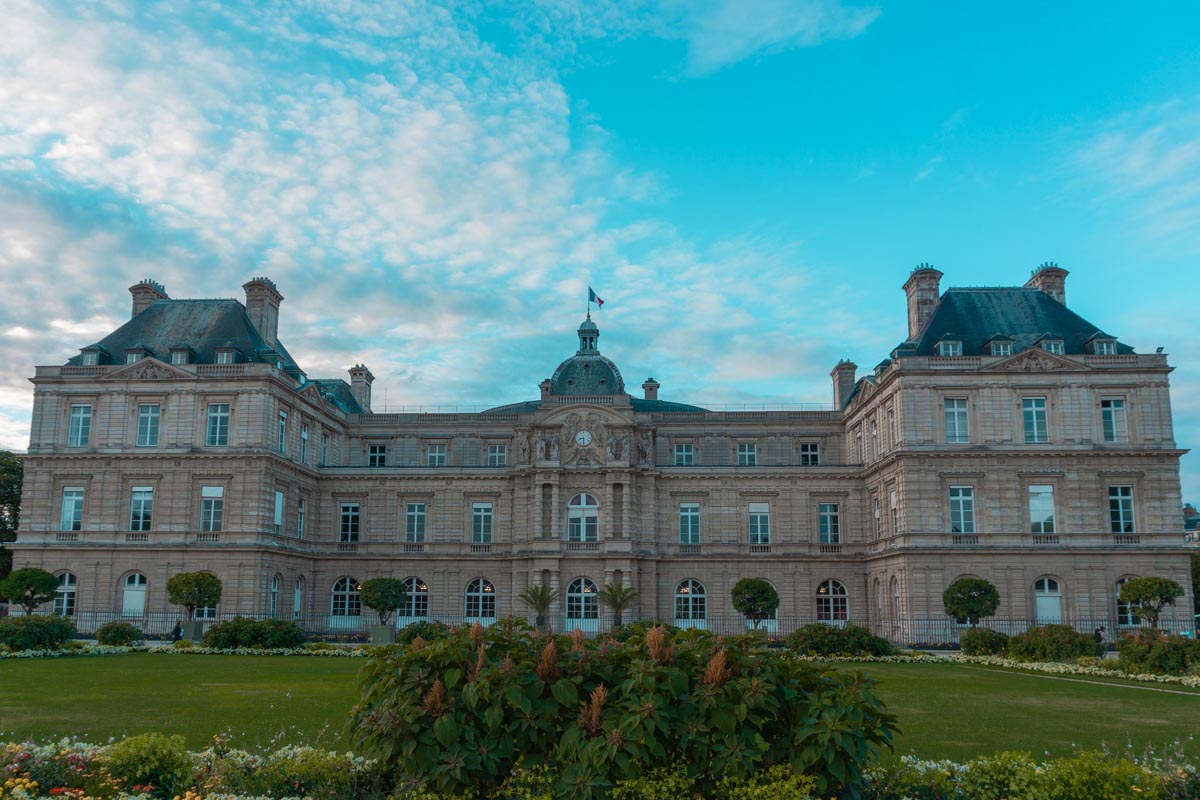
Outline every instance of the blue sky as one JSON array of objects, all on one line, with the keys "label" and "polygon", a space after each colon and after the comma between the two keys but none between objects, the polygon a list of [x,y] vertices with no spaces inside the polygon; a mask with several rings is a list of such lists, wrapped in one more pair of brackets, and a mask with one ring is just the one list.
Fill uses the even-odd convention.
[{"label": "blue sky", "polygon": [[[375,372],[377,406],[496,404],[526,399],[573,348],[589,282],[606,299],[600,344],[634,387],[653,374],[667,399],[713,404],[829,402],[829,368],[843,356],[869,369],[905,336],[903,281],[915,263],[930,262],[946,273],[942,285],[1020,285],[1043,260],[1068,268],[1068,305],[1144,353],[1162,345],[1171,356],[1177,439],[1183,448],[1200,442],[1200,349],[1192,322],[1200,277],[1200,57],[1195,4],[1158,4],[1148,13],[1126,5],[866,3],[784,0],[384,3],[337,0],[248,4],[65,3],[0,0],[9,34],[0,55],[0,292],[12,299],[0,308],[0,446],[26,446],[33,364],[57,364],[124,321],[130,283],[153,276],[175,297],[239,297],[246,278],[269,274],[285,294],[280,335],[311,375],[337,375],[361,360]],[[1200,464],[1184,458],[1184,497],[1200,502]]]}]

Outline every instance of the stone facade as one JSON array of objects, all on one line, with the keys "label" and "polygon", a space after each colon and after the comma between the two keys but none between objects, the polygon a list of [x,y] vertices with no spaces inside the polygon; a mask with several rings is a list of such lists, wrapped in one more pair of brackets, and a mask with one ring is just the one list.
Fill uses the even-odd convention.
[{"label": "stone facade", "polygon": [[[717,411],[658,400],[659,383],[649,378],[640,397],[629,396],[616,365],[598,353],[599,328],[589,319],[579,328],[579,349],[542,384],[540,399],[479,413],[370,413],[370,369],[356,364],[348,381],[309,379],[275,339],[282,296],[267,278],[246,284],[247,301],[174,301],[153,281],[133,286],[134,318],[64,366],[39,366],[15,566],[39,566],[66,577],[58,605],[81,616],[175,617],[164,596],[167,577],[179,571],[211,570],[226,587],[218,613],[300,618],[310,627],[358,629],[356,583],[376,575],[409,578],[414,598],[399,622],[425,616],[455,620],[529,613],[517,597],[529,585],[546,583],[562,593],[552,613],[557,628],[608,624],[594,591],[613,581],[637,588],[638,605],[624,615],[727,630],[745,624],[729,604],[730,587],[741,577],[766,577],[781,595],[776,631],[814,620],[860,622],[899,642],[954,636],[955,625],[941,613],[941,590],[963,574],[988,578],[1001,589],[1000,617],[1017,626],[1056,619],[1115,630],[1123,621],[1114,598],[1118,581],[1136,574],[1164,575],[1190,588],[1188,556],[1180,535],[1179,456],[1172,432],[1166,356],[1134,353],[1065,310],[1065,270],[1044,266],[1025,289],[939,291],[940,273],[923,265],[908,279],[909,337],[866,378],[845,360],[832,371],[834,403],[824,411]],[[983,308],[1006,329],[980,333]]]}]

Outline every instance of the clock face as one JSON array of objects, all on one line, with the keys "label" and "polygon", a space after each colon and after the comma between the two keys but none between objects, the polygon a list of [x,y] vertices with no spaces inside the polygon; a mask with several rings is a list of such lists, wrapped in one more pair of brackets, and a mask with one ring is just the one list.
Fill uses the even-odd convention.
[{"label": "clock face", "polygon": [[592,440],[592,436],[590,432],[586,430],[581,430],[576,435],[575,440],[579,446],[586,446],[590,444]]}]

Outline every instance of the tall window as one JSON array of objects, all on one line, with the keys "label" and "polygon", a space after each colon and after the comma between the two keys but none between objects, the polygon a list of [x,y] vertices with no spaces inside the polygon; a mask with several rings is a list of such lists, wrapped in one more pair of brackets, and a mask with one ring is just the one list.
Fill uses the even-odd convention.
[{"label": "tall window", "polygon": [[302,577],[297,577],[294,584],[293,595],[293,618],[298,620],[302,616],[303,608],[304,581]]},{"label": "tall window", "polygon": [[134,573],[127,576],[123,582],[122,603],[122,617],[141,617],[145,612],[145,602],[148,582],[146,577],[140,573]]},{"label": "tall window", "polygon": [[757,443],[739,443],[737,446],[737,464],[740,466],[757,466]]},{"label": "tall window", "polygon": [[877,497],[873,502],[873,514],[874,536],[875,540],[879,540],[882,535],[882,526],[880,502]]},{"label": "tall window", "polygon": [[1022,399],[1024,438],[1026,443],[1048,443],[1047,413],[1046,399],[1042,397],[1031,397]]},{"label": "tall window", "polygon": [[406,591],[405,603],[398,611],[398,616],[412,618],[423,618],[429,615],[429,594],[427,584],[418,577],[409,577],[404,580]]},{"label": "tall window", "polygon": [[1118,534],[1135,532],[1134,510],[1133,503],[1133,486],[1109,486],[1109,495],[1110,528],[1112,533]]},{"label": "tall window", "polygon": [[869,458],[874,459],[880,455],[877,426],[875,421],[872,420],[869,427],[870,431],[870,441],[869,445],[870,449]]},{"label": "tall window", "polygon": [[1101,400],[1101,408],[1103,441],[1108,442],[1123,442],[1127,440],[1128,434],[1125,402],[1124,398],[1107,398]]},{"label": "tall window", "polygon": [[950,486],[949,491],[951,528],[952,533],[972,534],[976,532],[973,487],[969,486]]},{"label": "tall window", "polygon": [[287,433],[287,412],[280,411],[278,417],[277,442],[277,451],[280,453],[286,453]]},{"label": "tall window", "polygon": [[309,425],[306,423],[301,425],[300,438],[300,462],[307,465],[308,461]]},{"label": "tall window", "polygon": [[487,458],[487,465],[490,467],[502,467],[507,465],[508,447],[504,444],[494,444],[488,445]]},{"label": "tall window", "polygon": [[133,532],[143,532],[151,530],[153,510],[153,487],[136,487],[132,487],[131,502],[130,523],[129,530]]},{"label": "tall window", "polygon": [[279,575],[272,576],[269,593],[269,603],[268,616],[273,619],[278,617],[278,603],[281,579]]},{"label": "tall window", "polygon": [[407,503],[405,517],[405,542],[412,543],[421,543],[425,541],[426,531],[426,503]]},{"label": "tall window", "polygon": [[1054,489],[1052,485],[1029,485],[1028,490],[1029,499],[1030,531],[1034,534],[1054,534],[1055,527]]},{"label": "tall window", "polygon": [[341,577],[335,581],[331,594],[331,614],[335,616],[361,616],[361,602],[358,583],[353,577]]},{"label": "tall window", "polygon": [[92,406],[88,404],[75,404],[70,407],[67,447],[85,447],[89,445],[92,411]]},{"label": "tall window", "polygon": [[58,586],[54,593],[52,610],[54,614],[65,616],[73,616],[76,608],[76,576],[69,572],[65,572],[58,575]]},{"label": "tall window", "polygon": [[889,505],[891,525],[889,533],[894,535],[899,533],[899,520],[898,497],[898,492],[893,490],[889,492]]},{"label": "tall window", "polygon": [[329,464],[329,451],[330,439],[328,435],[322,435],[321,452],[321,465],[323,466]]},{"label": "tall window", "polygon": [[386,466],[387,454],[387,446],[384,444],[372,444],[368,446],[368,467],[381,467]]},{"label": "tall window", "polygon": [[156,404],[143,404],[138,406],[138,417],[136,441],[136,447],[157,447],[159,439],[160,419],[160,406]]},{"label": "tall window", "polygon": [[493,505],[489,502],[477,502],[472,505],[472,544],[491,544],[493,540]]},{"label": "tall window", "polygon": [[890,592],[891,596],[893,624],[900,625],[902,600],[898,578],[893,575],[890,580]]},{"label": "tall window", "polygon": [[679,543],[687,545],[700,545],[700,505],[696,503],[680,503],[679,508]]},{"label": "tall window", "polygon": [[967,398],[945,398],[944,403],[944,411],[946,442],[953,444],[968,443],[970,440],[968,422]]},{"label": "tall window", "polygon": [[275,490],[274,498],[273,533],[278,536],[282,535],[284,516],[284,510],[285,496],[283,491]]},{"label": "tall window", "polygon": [[84,491],[83,487],[64,487],[61,507],[60,526],[60,531],[78,531],[82,529],[82,518]]},{"label": "tall window", "polygon": [[223,486],[201,486],[200,530],[204,532],[220,532],[223,528]]},{"label": "tall window", "polygon": [[568,620],[599,619],[599,605],[597,595],[597,587],[592,581],[586,578],[578,578],[571,582],[568,587],[566,597],[566,616]]},{"label": "tall window", "polygon": [[748,507],[748,521],[749,545],[770,545],[770,507],[768,503],[750,503]]},{"label": "tall window", "polygon": [[844,621],[848,619],[848,596],[844,585],[835,580],[826,580],[817,587],[816,600],[817,620],[822,621]]},{"label": "tall window", "polygon": [[893,407],[889,406],[886,411],[890,440],[892,447],[898,446],[900,441],[899,430],[897,423],[897,417]]},{"label": "tall window", "polygon": [[303,499],[298,499],[297,515],[296,538],[300,540],[304,538],[306,519],[306,501]]},{"label": "tall window", "polygon": [[493,619],[496,615],[496,595],[494,585],[486,579],[478,578],[471,581],[467,586],[464,597],[465,601],[465,616],[469,619]]},{"label": "tall window", "polygon": [[427,446],[427,467],[442,467],[446,465],[446,444],[431,444]]},{"label": "tall window", "polygon": [[349,543],[358,542],[360,533],[360,503],[341,503],[340,510],[339,541]]},{"label": "tall window", "polygon": [[799,464],[802,466],[815,466],[820,464],[820,447],[818,443],[801,443],[799,446]]},{"label": "tall window", "polygon": [[694,465],[695,461],[693,444],[689,443],[678,443],[674,445],[674,464],[678,466],[687,466]]},{"label": "tall window", "polygon": [[1117,581],[1115,585],[1115,590],[1117,623],[1119,627],[1129,627],[1141,625],[1141,619],[1135,612],[1134,607],[1130,604],[1121,600],[1121,590],[1124,584],[1130,580],[1130,577],[1124,577]]},{"label": "tall window", "polygon": [[706,619],[707,610],[705,586],[697,580],[687,579],[678,584],[675,591],[675,620],[680,621],[702,621]]},{"label": "tall window", "polygon": [[225,403],[208,404],[205,446],[224,446],[228,445],[230,410],[230,405]]},{"label": "tall window", "polygon": [[568,507],[568,541],[575,542],[598,542],[598,502],[596,498],[585,492],[574,496],[571,500]]},{"label": "tall window", "polygon": [[839,503],[819,503],[818,508],[819,535],[821,544],[840,544],[840,518]]}]

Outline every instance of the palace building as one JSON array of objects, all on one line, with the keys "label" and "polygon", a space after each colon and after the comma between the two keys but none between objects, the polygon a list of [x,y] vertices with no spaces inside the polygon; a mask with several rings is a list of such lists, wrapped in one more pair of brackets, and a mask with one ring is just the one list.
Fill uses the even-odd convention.
[{"label": "palace building", "polygon": [[[769,579],[782,599],[770,629],[783,634],[803,623],[854,621],[900,643],[953,639],[960,623],[944,616],[941,595],[948,583],[967,574],[991,580],[1002,594],[996,624],[1017,628],[1051,620],[1115,631],[1136,621],[1116,600],[1120,582],[1137,575],[1164,575],[1190,589],[1188,552],[1181,537],[1180,450],[1173,438],[1166,355],[1141,353],[1073,312],[1066,303],[1066,270],[1047,263],[1022,288],[940,288],[941,272],[922,264],[906,280],[908,329],[897,347],[866,375],[848,360],[834,366],[829,410],[727,411],[659,399],[660,384],[649,377],[634,397],[615,363],[600,353],[600,328],[588,317],[537,398],[476,413],[372,413],[372,371],[356,364],[345,378],[310,378],[277,337],[282,294],[266,277],[245,283],[245,300],[174,300],[153,280],[132,286],[132,319],[61,366],[38,366],[15,566],[41,566],[61,579],[54,610],[77,616],[81,630],[116,617],[134,620],[150,632],[171,627],[181,611],[167,604],[165,582],[180,571],[210,570],[224,582],[222,603],[201,616],[294,617],[311,631],[365,630],[373,614],[359,605],[358,585],[369,577],[405,578],[411,591],[397,624],[429,617],[453,622],[531,613],[517,598],[529,585],[546,584],[560,591],[552,616],[554,628],[595,630],[611,622],[596,593],[612,582],[637,589],[637,605],[623,616],[725,631],[746,625],[730,603],[730,587],[743,576]],[[1167,626],[1190,628],[1190,594],[1165,616]]]}]

